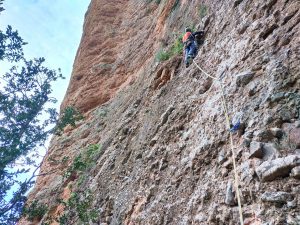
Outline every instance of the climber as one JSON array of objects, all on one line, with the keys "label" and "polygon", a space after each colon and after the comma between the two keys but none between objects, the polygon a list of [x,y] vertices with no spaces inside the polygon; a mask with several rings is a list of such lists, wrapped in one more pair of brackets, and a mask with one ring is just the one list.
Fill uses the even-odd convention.
[{"label": "climber", "polygon": [[204,31],[193,32],[192,34],[192,30],[190,28],[186,28],[185,31],[186,32],[182,39],[182,41],[184,45],[184,60],[186,67],[188,67],[193,59],[196,57],[199,45],[203,44]]}]

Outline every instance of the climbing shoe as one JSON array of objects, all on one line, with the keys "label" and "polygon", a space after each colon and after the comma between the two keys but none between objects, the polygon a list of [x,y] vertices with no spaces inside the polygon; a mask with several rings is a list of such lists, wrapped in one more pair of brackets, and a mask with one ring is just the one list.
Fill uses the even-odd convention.
[{"label": "climbing shoe", "polygon": [[186,63],[186,68],[190,65],[193,59],[191,55],[188,55]]}]

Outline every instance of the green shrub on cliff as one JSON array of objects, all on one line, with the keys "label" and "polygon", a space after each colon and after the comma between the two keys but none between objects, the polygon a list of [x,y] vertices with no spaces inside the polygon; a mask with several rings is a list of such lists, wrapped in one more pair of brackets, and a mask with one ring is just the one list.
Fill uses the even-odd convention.
[{"label": "green shrub on cliff", "polygon": [[72,177],[76,178],[76,182],[71,186],[72,192],[69,199],[66,202],[60,199],[57,201],[65,206],[64,213],[56,220],[62,225],[66,225],[71,223],[74,218],[80,219],[81,224],[89,224],[89,222],[97,222],[98,216],[99,213],[94,209],[92,209],[92,204],[93,196],[90,190],[85,190],[84,183],[87,177],[87,171],[92,168],[101,153],[101,146],[98,144],[91,144],[81,152],[78,156],[74,158],[73,162],[67,170],[64,175],[65,179]]},{"label": "green shrub on cliff", "polygon": [[58,135],[60,135],[65,127],[68,125],[71,125],[72,127],[76,127],[76,122],[81,120],[84,119],[84,118],[80,112],[75,108],[71,106],[68,106],[63,110],[62,115],[60,119],[57,123],[55,130],[55,133]]},{"label": "green shrub on cliff", "polygon": [[184,35],[181,35],[180,37],[176,39],[171,48],[172,55],[178,55],[182,54],[183,50],[183,44],[181,40],[182,40],[182,36]]},{"label": "green shrub on cliff", "polygon": [[23,210],[23,216],[24,216],[30,221],[34,221],[35,219],[39,220],[43,218],[43,217],[46,213],[48,211],[48,207],[46,205],[39,203],[35,199],[29,206],[25,206]]},{"label": "green shrub on cliff", "polygon": [[164,49],[160,49],[156,56],[156,60],[160,62],[160,61],[164,61],[168,60],[171,56],[171,52],[163,50]]},{"label": "green shrub on cliff", "polygon": [[83,172],[92,167],[94,164],[101,151],[101,148],[99,144],[94,144],[90,145],[85,149],[77,156],[74,158],[73,162],[69,168],[67,170],[64,175],[65,178],[69,178],[71,176],[75,173],[78,173]]},{"label": "green shrub on cliff", "polygon": [[176,55],[178,55],[182,54],[183,50],[183,44],[181,40],[182,40],[183,35],[180,35],[180,36],[176,38],[174,42],[168,50],[166,50],[160,49],[156,56],[156,60],[160,62],[163,61],[165,61]]},{"label": "green shrub on cliff", "polygon": [[99,218],[99,214],[98,210],[92,208],[93,195],[89,189],[82,191],[72,192],[69,199],[66,201],[61,201],[61,202],[65,207],[64,213],[58,218],[58,222],[62,225],[68,225],[76,218],[80,224],[90,224],[90,222],[97,222],[98,216]]}]

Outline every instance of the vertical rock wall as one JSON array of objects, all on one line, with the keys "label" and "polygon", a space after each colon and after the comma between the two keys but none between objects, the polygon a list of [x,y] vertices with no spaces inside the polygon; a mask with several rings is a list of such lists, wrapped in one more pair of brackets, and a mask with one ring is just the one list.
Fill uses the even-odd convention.
[{"label": "vertical rock wall", "polygon": [[[233,133],[234,144],[245,225],[263,224],[267,225],[300,224],[299,172],[300,160],[300,83],[299,50],[300,24],[300,3],[296,0],[249,0],[221,1],[195,0],[185,1],[169,0],[155,1],[137,0],[117,1],[93,0],[86,15],[82,40],[77,55],[69,87],[62,107],[73,104],[85,113],[85,119],[74,129],[67,129],[62,136],[53,138],[41,171],[50,175],[38,177],[36,186],[29,197],[49,206],[49,212],[32,224],[44,223],[59,224],[52,219],[65,216],[67,224],[84,224],[84,219],[78,210],[80,203],[90,199],[84,211],[90,224],[132,225],[143,224],[239,224],[231,147],[222,106],[222,94],[219,81],[207,77],[193,64],[187,69],[182,65],[181,56],[175,56],[165,62],[156,62],[155,57],[160,48],[168,49],[187,25],[206,30],[205,44],[200,48],[195,61],[199,66],[222,82],[230,119],[233,124],[240,123],[239,129]],[[85,169],[75,170],[73,159],[81,154],[87,164]],[[101,145],[99,151],[87,158],[88,146]],[[81,200],[72,207],[63,204],[76,196]],[[64,175],[73,168],[71,177]],[[31,224],[23,220],[20,224]]]}]

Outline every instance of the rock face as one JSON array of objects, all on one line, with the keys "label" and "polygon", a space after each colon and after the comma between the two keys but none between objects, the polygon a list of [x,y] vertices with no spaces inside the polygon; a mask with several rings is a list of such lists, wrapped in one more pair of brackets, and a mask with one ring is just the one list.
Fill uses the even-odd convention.
[{"label": "rock face", "polygon": [[270,161],[262,163],[257,169],[256,172],[261,180],[264,181],[270,181],[274,180],[279,177],[281,177],[288,176],[293,168],[299,166],[300,164],[300,157],[292,155],[282,158],[280,158]]},{"label": "rock face", "polygon": [[[62,106],[73,105],[81,110],[86,118],[73,129],[67,129],[62,136],[53,137],[40,172],[47,175],[38,177],[35,187],[30,194],[28,204],[35,199],[48,207],[47,213],[33,222],[22,219],[19,224],[60,224],[100,224],[105,225],[202,224],[225,224],[234,225],[239,224],[238,210],[235,199],[238,190],[241,195],[245,224],[291,224],[299,219],[300,204],[299,199],[300,187],[298,166],[300,95],[299,41],[300,33],[300,2],[296,0],[279,1],[275,0],[238,1],[180,0],[92,0],[86,15],[82,39],[77,54],[69,87]],[[170,50],[186,25],[205,30],[205,40],[195,61],[206,72],[221,80],[230,119],[239,118],[242,125],[239,131],[233,134],[234,150],[240,189],[235,191],[232,153],[222,105],[222,93],[219,82],[206,76],[193,64],[186,70],[179,55],[171,57],[167,62],[157,62],[156,57],[161,49]],[[285,204],[272,204],[278,202]]]},{"label": "rock face", "polygon": [[155,40],[161,38],[159,31],[163,28],[163,24],[156,24],[155,21],[149,21],[151,17],[149,13],[159,7],[153,4],[146,7],[149,12],[140,9],[147,3],[136,1],[127,1],[113,0],[109,1],[103,0],[98,1],[92,0],[86,15],[82,39],[75,60],[69,87],[61,107],[64,108],[68,105],[74,105],[84,113],[110,100],[119,90],[133,82],[144,66],[155,53],[154,50],[157,49],[158,44]]}]

